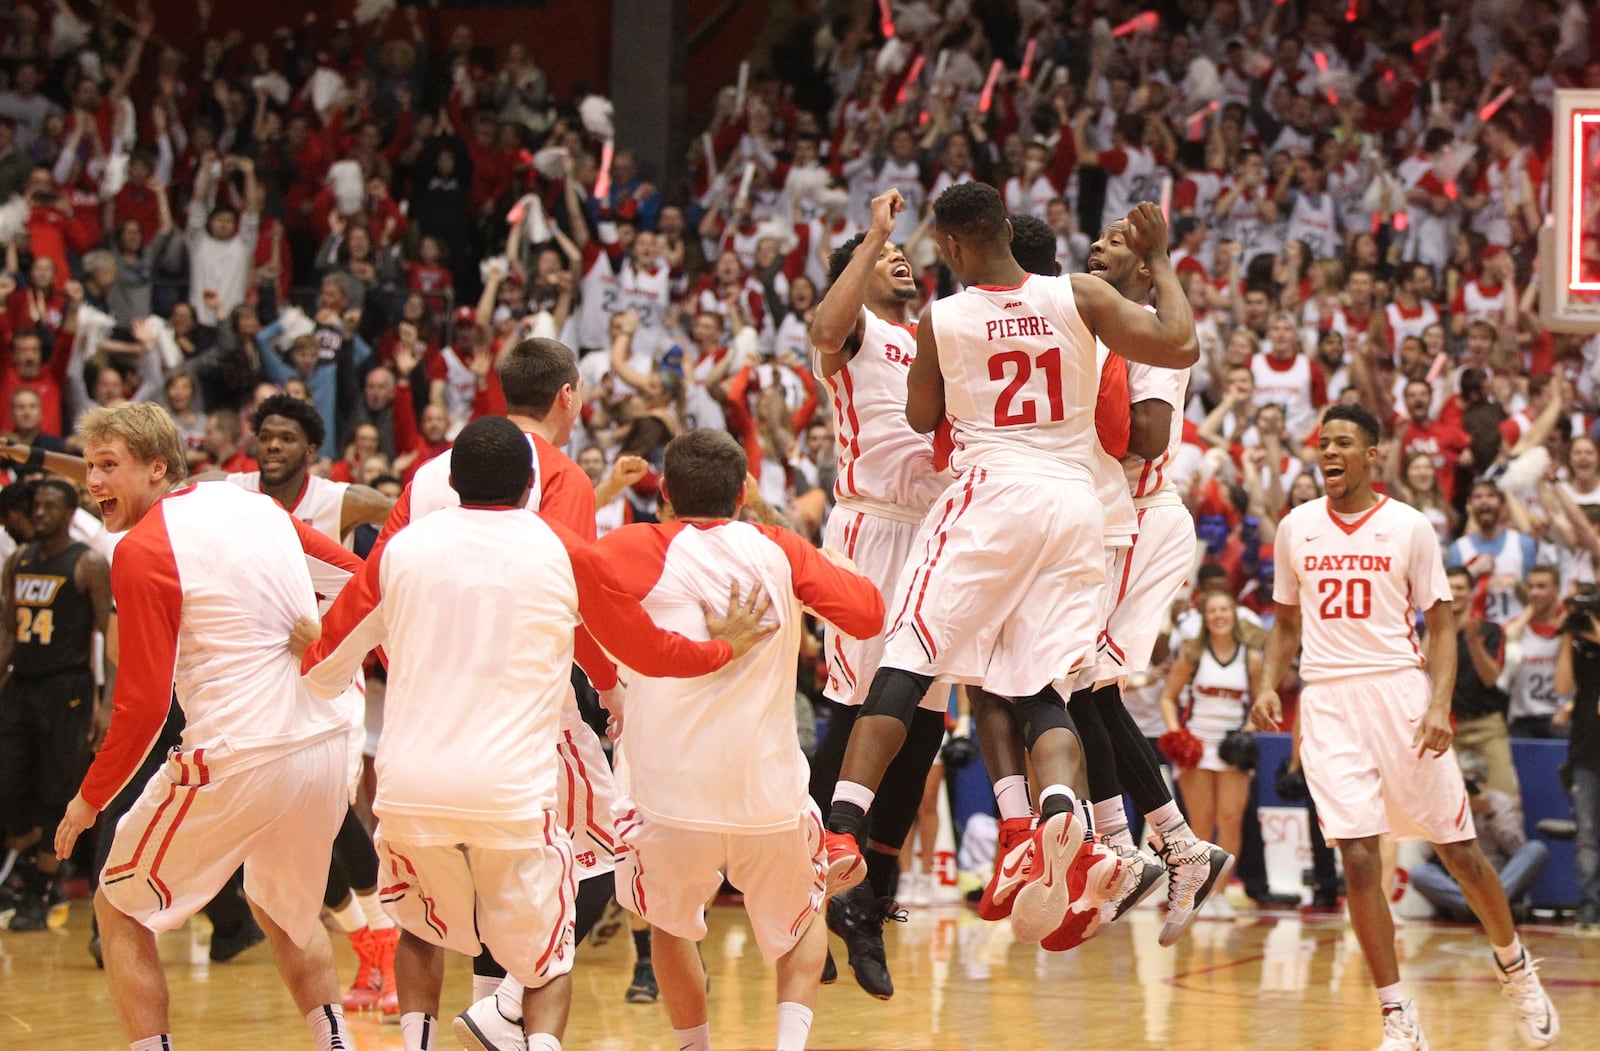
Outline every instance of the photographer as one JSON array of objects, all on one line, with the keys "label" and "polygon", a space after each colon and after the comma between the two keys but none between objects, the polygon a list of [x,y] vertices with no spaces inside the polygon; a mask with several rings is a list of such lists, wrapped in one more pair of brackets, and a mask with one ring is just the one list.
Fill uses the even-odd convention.
[{"label": "photographer", "polygon": [[[1480,756],[1462,751],[1457,757],[1466,787],[1476,835],[1485,856],[1497,871],[1508,900],[1514,905],[1520,901],[1548,858],[1548,849],[1542,841],[1526,839],[1520,810],[1506,794],[1486,786],[1487,765]],[[1410,873],[1412,883],[1445,919],[1461,922],[1474,922],[1474,916],[1460,887],[1436,855]]]},{"label": "photographer", "polygon": [[1577,829],[1576,856],[1580,886],[1578,933],[1600,935],[1600,591],[1588,585],[1567,601],[1569,614],[1564,624],[1555,673],[1555,690],[1564,700],[1554,719],[1558,724],[1570,727],[1568,759],[1565,768]]}]

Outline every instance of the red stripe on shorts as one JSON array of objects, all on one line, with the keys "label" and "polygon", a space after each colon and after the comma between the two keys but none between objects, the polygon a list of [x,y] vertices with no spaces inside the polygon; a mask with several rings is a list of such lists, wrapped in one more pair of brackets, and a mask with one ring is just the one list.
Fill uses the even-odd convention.
[{"label": "red stripe on shorts", "polygon": [[176,815],[169,826],[151,863],[148,879],[162,901],[162,909],[170,907],[172,903],[172,895],[167,887],[157,874],[160,865],[181,823],[192,805],[198,786],[189,787],[187,794]]},{"label": "red stripe on shorts", "polygon": [[[573,927],[573,921],[569,920],[557,925],[545,950],[536,963],[535,971],[542,974],[552,959],[564,943],[567,931]],[[573,856],[571,850],[561,851],[563,872],[559,895],[560,906],[563,915],[567,914],[572,904],[569,898],[569,889],[573,884]],[[547,812],[546,816],[545,839],[547,847],[555,843],[555,837],[551,819],[553,815]]]},{"label": "red stripe on shorts", "polygon": [[[585,807],[585,819],[586,831],[610,851],[615,852],[615,842],[611,834],[596,824],[592,803],[594,797],[593,789],[588,770],[572,737],[571,731],[566,731],[565,736],[569,746],[570,762],[576,766],[577,774],[581,779],[591,804]],[[573,813],[572,795],[569,795],[569,816]],[[578,831],[569,826],[568,831],[574,834]]]},{"label": "red stripe on shorts", "polygon": [[937,648],[921,615],[921,611],[931,576],[941,557],[947,540],[945,530],[954,526],[971,503],[976,482],[980,480],[981,470],[975,469],[969,475],[961,506],[947,524],[942,522],[939,531],[939,543],[924,571],[922,584],[918,592],[916,602],[912,610],[912,617],[914,628],[927,647],[931,659],[937,659]]},{"label": "red stripe on shorts", "polygon": [[[412,862],[403,855],[396,851],[391,843],[385,846],[392,859],[397,859],[404,864],[410,876],[410,881],[424,907],[424,920],[442,937],[447,937],[448,927],[437,914],[435,904],[432,898],[421,892],[420,878]],[[391,866],[397,876],[402,875],[391,860]]]},{"label": "red stripe on shorts", "polygon": [[130,861],[122,865],[106,869],[102,877],[111,877],[136,869],[143,854],[144,850],[159,824],[166,809],[175,798],[178,785],[170,784],[167,796],[161,804],[143,834]]}]

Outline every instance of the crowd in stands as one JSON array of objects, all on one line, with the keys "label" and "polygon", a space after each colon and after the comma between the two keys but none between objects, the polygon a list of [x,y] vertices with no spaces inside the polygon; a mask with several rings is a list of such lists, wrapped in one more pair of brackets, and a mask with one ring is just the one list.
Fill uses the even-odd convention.
[{"label": "crowd in stands", "polygon": [[[322,467],[339,479],[401,482],[475,416],[499,407],[495,357],[525,335],[555,336],[579,353],[587,408],[570,450],[600,484],[620,456],[644,460],[602,515],[609,525],[653,515],[664,444],[685,427],[727,427],[745,442],[762,495],[801,533],[819,539],[836,470],[831,405],[810,370],[807,328],[827,284],[830,253],[866,227],[872,196],[897,187],[908,201],[895,233],[929,298],[954,290],[928,230],[930,201],[952,183],[990,181],[1012,209],[1049,223],[1063,271],[1081,271],[1100,229],[1142,199],[1162,202],[1201,336],[1178,475],[1206,550],[1246,614],[1270,615],[1273,526],[1287,509],[1320,494],[1314,441],[1323,408],[1358,401],[1387,422],[1383,474],[1387,494],[1425,510],[1472,590],[1466,634],[1544,632],[1554,614],[1528,596],[1535,566],[1554,567],[1558,596],[1596,582],[1600,542],[1600,338],[1549,333],[1539,324],[1538,234],[1549,210],[1554,91],[1600,87],[1600,22],[1580,0],[1360,3],[1356,0],[920,1],[904,4],[796,2],[792,26],[702,115],[680,166],[644,172],[626,141],[612,142],[608,100],[549,90],[536,41],[485,42],[437,6],[364,5],[361,25],[315,11],[261,39],[245,39],[208,0],[194,7],[204,45],[186,55],[165,45],[148,8],[19,2],[0,17],[0,300],[0,431],[19,443],[70,449],[73,418],[90,406],[143,398],[167,405],[187,436],[193,465],[249,469],[251,406],[277,390],[312,400],[328,427]],[[1509,657],[1495,652],[1499,713],[1522,733],[1564,733],[1554,674]],[[1600,266],[1600,213],[1580,232],[1584,265]]]}]

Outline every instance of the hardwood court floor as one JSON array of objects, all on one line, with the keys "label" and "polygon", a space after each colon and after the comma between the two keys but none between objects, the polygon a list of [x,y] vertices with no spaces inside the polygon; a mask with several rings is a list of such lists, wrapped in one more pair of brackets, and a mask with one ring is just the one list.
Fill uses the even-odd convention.
[{"label": "hardwood court floor", "polygon": [[[890,925],[887,944],[898,993],[887,1003],[872,1000],[856,987],[840,953],[841,981],[821,994],[812,1048],[934,1051],[1069,1048],[1080,1051],[1156,1048],[1371,1051],[1381,1039],[1366,969],[1343,919],[1302,918],[1294,913],[1244,914],[1233,922],[1199,922],[1173,950],[1157,947],[1158,914],[1145,908],[1072,954],[1057,955],[1009,942],[1008,926],[983,923],[964,907],[914,909],[907,925]],[[103,979],[86,952],[89,909],[80,903],[62,930],[27,935],[0,932],[0,1050],[125,1049]],[[202,931],[183,930],[162,939],[178,1051],[241,1047],[306,1048],[308,1034],[278,982],[265,947],[254,948],[227,965],[207,964]],[[1400,929],[1404,970],[1434,1049],[1508,1051],[1522,1046],[1491,972],[1488,946],[1474,929],[1414,922]],[[602,946],[579,948],[573,1011],[565,1047],[598,1051],[642,1051],[673,1047],[663,1008],[623,1003],[633,960],[626,931]],[[736,906],[714,908],[704,952],[712,979],[709,1022],[717,1051],[773,1046],[774,986]],[[1600,940],[1580,940],[1561,928],[1529,928],[1524,935],[1562,1014],[1564,1048],[1600,1048]],[[357,1018],[353,1030],[361,1051],[400,1051],[399,1026]],[[465,1007],[469,992],[468,965],[451,960],[444,1006],[447,1017]],[[347,982],[354,963],[342,936],[335,938],[342,975]]]}]

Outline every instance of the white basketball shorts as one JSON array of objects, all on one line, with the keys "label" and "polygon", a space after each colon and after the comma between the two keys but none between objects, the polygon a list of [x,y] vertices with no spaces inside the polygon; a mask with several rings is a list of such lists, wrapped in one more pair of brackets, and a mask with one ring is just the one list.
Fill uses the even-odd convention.
[{"label": "white basketball shorts", "polygon": [[99,884],[112,906],[157,934],[176,929],[211,900],[243,864],[245,894],[301,947],[320,934],[320,913],[333,841],[347,810],[348,735],[342,729],[294,751],[251,765],[225,772],[211,770],[202,747],[191,752],[174,751],[119,824]]},{"label": "white basketball shorts", "polygon": [[1441,756],[1418,757],[1418,748],[1412,742],[1429,703],[1431,686],[1420,668],[1304,685],[1300,701],[1302,767],[1327,839],[1354,839],[1389,833],[1397,839],[1447,843],[1476,838],[1463,779],[1452,748]]},{"label": "white basketball shorts", "polygon": [[561,766],[558,776],[558,794],[557,813],[570,838],[577,865],[577,877],[580,881],[612,871],[615,866],[616,842],[612,811],[617,794],[612,771],[598,738],[587,726],[581,725],[560,731],[557,750]]},{"label": "white basketball shorts", "polygon": [[[835,507],[824,531],[824,547],[850,556],[860,573],[877,585],[888,601],[903,570],[909,565],[920,526],[844,507]],[[824,644],[828,673],[824,694],[832,701],[856,707],[865,701],[872,678],[884,657],[884,633],[865,639],[854,639],[825,623]],[[949,691],[933,687],[919,705],[930,710],[944,711]]]},{"label": "white basketball shorts", "polygon": [[[574,908],[576,886],[572,845],[554,810],[546,810],[541,820],[516,823],[528,826],[526,841],[511,848],[488,836],[483,844],[472,842],[474,821],[452,824],[445,819],[393,819],[380,822],[375,841],[380,861],[379,894],[384,909],[401,928],[429,943],[470,956],[478,955],[481,941],[514,979],[527,988],[537,988],[570,971],[574,953]],[[452,826],[458,836],[469,837],[460,842],[450,842]]]},{"label": "white basketball shorts", "polygon": [[1010,476],[992,478],[984,468],[972,468],[937,500],[918,533],[912,561],[902,574],[889,607],[894,618],[885,643],[883,665],[982,688],[1003,697],[1028,697],[1053,684],[1066,697],[1078,672],[1093,662],[1102,615],[1105,578],[1103,510],[1088,484]]},{"label": "white basketball shorts", "polygon": [[618,807],[618,831],[623,845],[617,861],[616,898],[626,910],[673,935],[698,942],[706,936],[704,904],[722,886],[723,874],[744,895],[744,905],[765,963],[772,964],[796,945],[823,907],[827,862],[820,811],[810,803],[790,830],[755,834],[731,834],[666,826],[643,817],[626,798]]},{"label": "white basketball shorts", "polygon": [[1183,505],[1159,505],[1138,510],[1138,532],[1131,547],[1113,549],[1115,556],[1107,581],[1107,589],[1115,595],[1113,609],[1099,644],[1101,681],[1147,672],[1154,645],[1173,603],[1187,579],[1196,559],[1196,535],[1193,519]]}]

